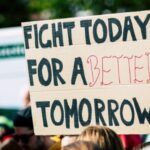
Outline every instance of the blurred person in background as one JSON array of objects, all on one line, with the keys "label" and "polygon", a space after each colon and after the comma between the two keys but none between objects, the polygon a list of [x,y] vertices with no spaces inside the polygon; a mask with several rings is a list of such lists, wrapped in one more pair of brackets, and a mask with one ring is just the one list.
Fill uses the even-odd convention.
[{"label": "blurred person in background", "polygon": [[14,132],[13,124],[12,120],[11,120],[4,116],[0,116],[0,143],[2,143],[6,140],[14,138],[12,136],[12,135]]},{"label": "blurred person in background", "polygon": [[62,147],[62,150],[101,150],[98,145],[95,144],[91,142],[82,141],[79,141],[72,143],[66,146]]},{"label": "blurred person in background", "polygon": [[26,108],[19,111],[16,115],[14,119],[14,126],[15,131],[14,138],[17,142],[19,146],[20,146],[22,150],[55,150],[60,149],[60,144],[54,141],[48,136],[36,136],[34,133],[33,129],[33,125],[31,111],[31,107],[26,107]]},{"label": "blurred person in background", "polygon": [[4,116],[0,116],[0,150],[20,150],[20,148],[16,142],[14,141],[13,136],[14,130],[13,125],[13,121]]},{"label": "blurred person in background", "polygon": [[124,150],[122,143],[120,139],[116,133],[111,129],[107,127],[103,126],[91,126],[87,128],[79,135],[80,136],[76,139],[79,141],[90,141],[96,144],[100,147],[101,150]]}]

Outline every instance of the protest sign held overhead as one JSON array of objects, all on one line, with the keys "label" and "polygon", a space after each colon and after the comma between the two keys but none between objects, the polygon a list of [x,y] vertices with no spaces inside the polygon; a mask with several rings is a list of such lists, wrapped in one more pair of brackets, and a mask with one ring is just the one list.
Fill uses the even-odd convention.
[{"label": "protest sign held overhead", "polygon": [[35,134],[39,135],[74,134],[79,134],[85,128],[90,125],[104,125],[111,128],[120,134],[143,134],[150,133],[150,111],[149,102],[150,96],[149,92],[150,88],[150,17],[150,11],[142,11],[144,12],[123,13],[119,14],[103,15],[86,17],[40,21],[23,23],[22,26],[23,29],[26,52],[26,56],[29,78],[30,89],[32,110]]}]

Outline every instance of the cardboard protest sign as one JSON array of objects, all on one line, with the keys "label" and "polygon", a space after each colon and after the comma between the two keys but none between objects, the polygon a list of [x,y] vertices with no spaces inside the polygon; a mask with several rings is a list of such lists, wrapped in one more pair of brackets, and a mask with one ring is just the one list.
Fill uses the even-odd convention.
[{"label": "cardboard protest sign", "polygon": [[149,105],[150,93],[150,34],[150,11],[142,11],[144,12],[125,13],[119,14],[105,15],[86,17],[52,20],[22,23],[25,43],[27,64],[28,69],[31,99],[34,127],[35,132],[37,135],[76,134],[80,134],[83,129],[90,125],[104,125],[111,128],[120,134],[143,134],[150,133],[150,109]]}]

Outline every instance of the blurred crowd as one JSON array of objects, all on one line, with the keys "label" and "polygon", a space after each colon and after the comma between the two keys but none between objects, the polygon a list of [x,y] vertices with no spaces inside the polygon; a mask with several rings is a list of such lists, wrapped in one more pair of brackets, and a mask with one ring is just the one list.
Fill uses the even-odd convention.
[{"label": "blurred crowd", "polygon": [[25,108],[22,109],[18,111],[13,120],[8,119],[6,116],[0,116],[0,150],[143,150],[150,150],[150,135],[117,135],[117,133],[111,129],[105,126],[90,126],[85,129],[80,135],[73,135],[69,136],[61,135],[51,136],[38,136],[34,134],[32,119],[30,103],[30,97],[29,92],[27,92],[24,98],[24,100]]}]

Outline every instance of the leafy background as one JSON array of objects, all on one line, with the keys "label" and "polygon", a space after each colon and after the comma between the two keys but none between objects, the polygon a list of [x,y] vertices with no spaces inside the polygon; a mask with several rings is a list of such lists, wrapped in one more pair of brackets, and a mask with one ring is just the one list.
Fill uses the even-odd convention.
[{"label": "leafy background", "polygon": [[93,15],[109,13],[124,12],[129,11],[148,10],[150,7],[150,0],[0,0],[0,27],[5,27],[20,26],[22,22],[26,21],[39,20],[55,18],[62,18],[78,16],[89,15]]}]

